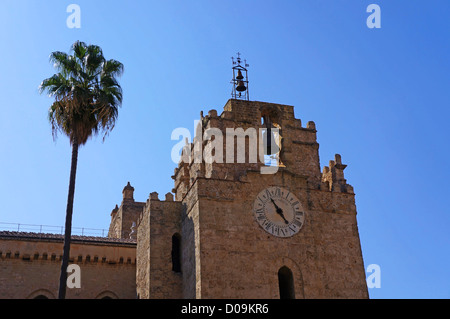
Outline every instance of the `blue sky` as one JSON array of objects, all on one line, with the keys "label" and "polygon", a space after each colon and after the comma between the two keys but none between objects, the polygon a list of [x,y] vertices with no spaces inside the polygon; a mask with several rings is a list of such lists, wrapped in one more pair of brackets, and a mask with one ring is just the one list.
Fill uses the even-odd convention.
[{"label": "blue sky", "polygon": [[[378,264],[381,268],[381,288],[369,289],[371,298],[450,298],[450,283],[447,268],[450,263],[449,171],[450,41],[449,2],[445,0],[422,1],[378,0],[362,1],[326,0],[304,1],[119,1],[3,0],[0,5],[0,200],[0,222],[53,225],[64,225],[71,152],[67,137],[61,136],[54,142],[46,115],[52,99],[38,93],[39,82],[55,73],[47,58],[52,51],[68,51],[73,42],[80,40],[101,46],[106,57],[121,60],[126,70],[120,81],[124,91],[124,100],[117,126],[103,144],[99,136],[80,149],[73,222],[75,227],[108,228],[111,210],[121,202],[123,188],[129,180],[135,188],[135,199],[144,202],[152,191],[158,192],[161,198],[173,188],[172,176],[175,165],[169,156],[176,141],[171,140],[171,132],[178,127],[192,128],[201,111],[221,110],[230,97],[231,57],[239,51],[249,63],[250,99],[295,106],[295,115],[305,123],[312,120],[316,123],[322,168],[338,152],[347,166],[346,180],[355,187],[359,229],[365,265]],[[81,29],[69,29],[66,25],[67,5],[77,3],[81,9]],[[366,7],[373,2],[381,6],[381,29],[368,29]]]}]

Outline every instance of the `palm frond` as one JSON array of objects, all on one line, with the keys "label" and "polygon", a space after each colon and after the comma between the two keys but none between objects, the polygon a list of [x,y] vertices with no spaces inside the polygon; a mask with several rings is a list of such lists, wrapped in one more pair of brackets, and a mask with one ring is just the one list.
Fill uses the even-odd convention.
[{"label": "palm frond", "polygon": [[123,64],[118,61],[114,60],[111,59],[111,60],[106,61],[104,65],[103,66],[102,72],[102,76],[108,75],[114,77],[118,77],[122,76],[123,72],[124,72],[124,68]]},{"label": "palm frond", "polygon": [[76,140],[79,145],[83,145],[91,137],[101,132],[104,139],[114,127],[118,116],[118,108],[122,105],[123,96],[122,89],[116,78],[123,74],[123,65],[118,60],[105,60],[101,47],[94,45],[87,45],[83,42],[77,41],[71,47],[72,55],[57,51],[51,54],[50,59],[59,73],[43,81],[39,87],[40,93],[46,92],[55,99],[49,110],[49,120],[52,126],[52,133],[55,139],[59,132],[63,133],[69,137],[71,143]]},{"label": "palm frond", "polygon": [[85,57],[87,50],[87,46],[84,42],[80,41],[76,41],[72,46],[71,48],[71,52],[73,52],[75,57],[81,60]]}]

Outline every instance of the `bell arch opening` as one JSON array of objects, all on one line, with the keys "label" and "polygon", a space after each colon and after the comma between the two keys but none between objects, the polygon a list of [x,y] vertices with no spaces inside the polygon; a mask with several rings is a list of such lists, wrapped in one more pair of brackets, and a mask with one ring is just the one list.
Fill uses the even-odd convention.
[{"label": "bell arch opening", "polygon": [[281,160],[282,140],[281,125],[279,124],[278,117],[274,112],[262,112],[261,116],[262,136],[260,136],[262,139],[262,143],[264,150],[264,164],[267,166],[283,166]]}]

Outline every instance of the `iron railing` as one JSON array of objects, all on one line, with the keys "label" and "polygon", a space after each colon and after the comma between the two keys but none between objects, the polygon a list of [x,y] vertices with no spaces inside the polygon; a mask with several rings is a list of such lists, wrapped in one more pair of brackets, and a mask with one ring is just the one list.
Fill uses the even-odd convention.
[{"label": "iron railing", "polygon": [[[31,224],[10,223],[0,222],[0,231],[26,232],[44,234],[42,233],[59,234],[63,235],[65,230],[64,226],[37,225]],[[76,227],[72,227],[72,235],[87,236],[104,237],[108,234],[108,230],[102,229],[86,228]]]}]

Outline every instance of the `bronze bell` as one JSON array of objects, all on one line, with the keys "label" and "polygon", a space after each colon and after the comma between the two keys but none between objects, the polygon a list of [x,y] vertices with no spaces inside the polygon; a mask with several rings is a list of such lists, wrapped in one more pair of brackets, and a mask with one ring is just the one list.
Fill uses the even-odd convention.
[{"label": "bronze bell", "polygon": [[245,78],[243,76],[241,70],[238,70],[238,74],[236,78],[237,80],[241,80]]},{"label": "bronze bell", "polygon": [[[263,133],[264,153],[264,155],[270,155],[277,154],[280,150],[274,135],[275,132],[270,129],[266,129]],[[270,134],[270,136],[267,135]]]},{"label": "bronze bell", "polygon": [[247,89],[243,81],[239,81],[238,86],[236,88],[237,91],[242,92],[246,91]]}]

